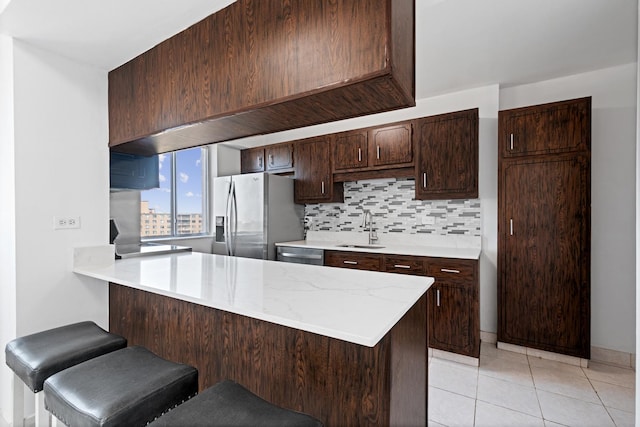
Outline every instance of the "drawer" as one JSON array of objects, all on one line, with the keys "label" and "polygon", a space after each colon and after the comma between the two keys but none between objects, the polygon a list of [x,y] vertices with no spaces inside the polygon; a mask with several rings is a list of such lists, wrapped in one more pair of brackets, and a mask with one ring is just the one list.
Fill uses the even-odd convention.
[{"label": "drawer", "polygon": [[478,260],[453,259],[447,258],[428,258],[425,262],[425,272],[427,276],[431,276],[438,279],[470,281],[475,279]]},{"label": "drawer", "polygon": [[336,251],[325,251],[324,259],[325,266],[329,266],[364,270],[379,271],[382,269],[382,255],[356,252]]},{"label": "drawer", "polygon": [[404,274],[419,275],[424,275],[424,258],[420,257],[410,256],[385,255],[385,272]]}]

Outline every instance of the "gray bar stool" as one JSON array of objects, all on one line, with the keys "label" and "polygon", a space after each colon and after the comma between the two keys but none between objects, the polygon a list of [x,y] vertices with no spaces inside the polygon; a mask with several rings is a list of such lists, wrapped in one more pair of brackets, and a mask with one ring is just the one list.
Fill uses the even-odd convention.
[{"label": "gray bar stool", "polygon": [[[126,347],[126,339],[118,335],[109,333],[98,326],[93,322],[87,321],[55,328],[15,339],[8,343],[5,348],[6,363],[13,371],[16,377],[24,383],[35,395],[36,407],[36,426],[49,425],[48,415],[45,411],[41,392],[45,380],[51,376],[65,369],[98,356]],[[21,425],[24,417],[24,408],[22,395],[22,387],[14,386],[14,392],[21,395],[13,396],[16,401],[14,413],[14,425]],[[19,380],[14,382],[19,385]]]},{"label": "gray bar stool", "polygon": [[179,406],[151,423],[149,427],[199,427],[210,426],[243,427],[319,427],[323,425],[320,421],[306,414],[278,407],[252,393],[241,385],[229,380],[225,380],[205,390],[197,396]]},{"label": "gray bar stool", "polygon": [[196,369],[190,366],[165,360],[143,347],[134,346],[115,351],[71,367],[48,378],[44,384],[45,406],[57,419],[69,426],[95,427],[124,426],[130,427],[144,426],[198,393],[198,374]]}]

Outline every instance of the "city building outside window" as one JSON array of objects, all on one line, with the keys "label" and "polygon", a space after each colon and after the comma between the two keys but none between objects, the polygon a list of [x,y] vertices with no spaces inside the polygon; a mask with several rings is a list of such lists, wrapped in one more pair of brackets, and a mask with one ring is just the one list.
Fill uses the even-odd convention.
[{"label": "city building outside window", "polygon": [[207,208],[208,204],[207,195],[207,147],[199,147],[159,155],[159,173],[160,187],[155,189],[141,191],[141,219],[151,226],[141,227],[141,239],[151,240],[155,238],[164,238],[194,236],[208,234]]}]

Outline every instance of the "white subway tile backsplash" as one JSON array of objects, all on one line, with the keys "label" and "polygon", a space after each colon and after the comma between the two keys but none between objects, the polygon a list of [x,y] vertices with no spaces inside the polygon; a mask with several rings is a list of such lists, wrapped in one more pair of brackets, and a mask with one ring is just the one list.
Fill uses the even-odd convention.
[{"label": "white subway tile backsplash", "polygon": [[305,221],[307,230],[318,231],[363,231],[364,210],[370,210],[374,217],[376,232],[381,233],[396,233],[479,236],[481,235],[480,199],[452,200],[437,200],[429,201],[415,200],[415,181],[411,179],[384,179],[349,182],[344,182],[344,203],[309,204],[305,208]]}]

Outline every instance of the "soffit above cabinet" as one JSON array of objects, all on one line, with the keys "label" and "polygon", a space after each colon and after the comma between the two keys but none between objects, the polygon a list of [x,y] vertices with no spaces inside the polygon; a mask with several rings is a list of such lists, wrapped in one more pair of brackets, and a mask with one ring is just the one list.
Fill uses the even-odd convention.
[{"label": "soffit above cabinet", "polygon": [[152,154],[255,135],[269,133],[386,111],[415,105],[414,38],[415,0],[348,0],[329,2],[320,0],[260,1],[238,0],[237,2],[197,23],[109,73],[109,111],[110,147],[115,151],[143,154]]}]

